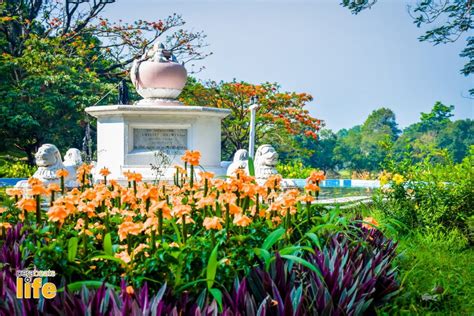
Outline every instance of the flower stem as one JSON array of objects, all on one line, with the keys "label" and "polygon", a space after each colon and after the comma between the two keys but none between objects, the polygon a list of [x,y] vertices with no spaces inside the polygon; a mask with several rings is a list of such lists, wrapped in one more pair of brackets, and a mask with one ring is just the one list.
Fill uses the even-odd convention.
[{"label": "flower stem", "polygon": [[89,221],[89,218],[86,213],[84,225],[83,237],[83,240],[84,256],[87,256],[87,233]]},{"label": "flower stem", "polygon": [[39,195],[35,195],[36,203],[36,221],[38,226],[40,225],[41,219],[41,196]]},{"label": "flower stem", "polygon": [[311,202],[306,202],[307,216],[308,223],[311,224]]},{"label": "flower stem", "polygon": [[53,205],[55,198],[55,192],[53,191],[51,191],[51,195],[50,206],[54,206]]},{"label": "flower stem", "polygon": [[182,227],[183,241],[184,245],[186,242],[186,230],[185,215],[182,215]]},{"label": "flower stem", "polygon": [[65,185],[64,176],[62,176],[61,175],[60,180],[61,194],[64,195],[65,189]]},{"label": "flower stem", "polygon": [[159,236],[162,241],[163,241],[163,211],[160,209],[158,212],[158,226]]},{"label": "flower stem", "polygon": [[226,226],[227,238],[231,237],[230,236],[230,230],[229,232],[230,226],[230,214],[229,216],[230,211],[230,207],[228,203],[226,205]]}]

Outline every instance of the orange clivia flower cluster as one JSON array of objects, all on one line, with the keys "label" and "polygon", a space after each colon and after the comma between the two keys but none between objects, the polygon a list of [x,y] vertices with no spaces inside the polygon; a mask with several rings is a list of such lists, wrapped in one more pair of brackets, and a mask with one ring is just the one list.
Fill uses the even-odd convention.
[{"label": "orange clivia flower cluster", "polygon": [[188,163],[193,166],[198,166],[201,158],[201,153],[198,151],[187,150],[183,156],[182,155],[181,160]]},{"label": "orange clivia flower cluster", "polygon": [[[304,192],[295,189],[283,191],[281,187],[281,175],[272,175],[262,184],[258,184],[253,176],[249,176],[242,170],[237,170],[234,175],[226,179],[216,178],[209,172],[198,172],[195,181],[189,171],[179,167],[172,183],[165,181],[151,184],[143,180],[141,174],[128,171],[124,173],[130,185],[122,185],[117,179],[95,184],[89,183],[91,166],[83,165],[78,172],[82,185],[53,200],[55,192],[59,190],[58,185],[51,185],[46,189],[36,179],[31,179],[31,189],[25,196],[21,190],[9,189],[6,193],[18,199],[17,208],[26,212],[19,212],[23,218],[31,212],[38,212],[38,201],[49,194],[52,198],[47,210],[41,209],[40,219],[45,219],[58,229],[73,228],[81,236],[85,251],[89,245],[112,233],[119,242],[119,251],[114,254],[125,266],[133,265],[138,259],[151,254],[159,247],[181,247],[195,234],[216,234],[229,240],[234,236],[251,230],[253,224],[276,228],[282,226],[290,234],[294,222],[302,220],[297,214],[306,208],[309,214],[311,204],[317,197],[319,189],[317,182],[325,178],[322,172],[313,172],[309,178]],[[199,165],[200,153],[196,151],[189,151],[181,158],[192,167]],[[103,176],[109,175],[108,169],[102,168],[99,173]],[[179,238],[169,239],[177,234]]]}]

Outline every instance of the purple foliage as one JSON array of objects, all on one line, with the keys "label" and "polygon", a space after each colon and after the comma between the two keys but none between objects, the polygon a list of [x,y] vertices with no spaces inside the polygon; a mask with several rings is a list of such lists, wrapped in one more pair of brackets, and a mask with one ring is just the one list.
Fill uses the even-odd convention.
[{"label": "purple foliage", "polygon": [[351,244],[342,234],[332,238],[328,246],[314,254],[309,256],[308,261],[315,265],[320,271],[322,278],[312,271],[310,273],[310,286],[308,290],[308,296],[314,298],[315,308],[319,311],[324,311],[332,315],[359,315],[371,309],[376,305],[386,300],[397,293],[398,287],[395,269],[391,269],[391,263],[395,256],[396,243],[385,238],[380,231],[362,229],[363,240],[369,244],[364,247],[361,243]]},{"label": "purple foliage", "polygon": [[230,291],[222,290],[223,297],[221,311],[216,301],[204,290],[197,298],[184,292],[177,296],[164,284],[156,294],[150,295],[147,283],[139,289],[127,290],[126,282],[122,281],[119,291],[104,285],[92,291],[84,287],[79,291],[74,293],[66,290],[59,293],[53,300],[16,299],[15,270],[26,267],[20,251],[20,245],[26,237],[20,224],[8,231],[0,251],[0,260],[3,264],[0,276],[0,315],[82,315],[87,314],[108,316],[109,315],[275,315],[356,315],[373,312],[375,306],[387,300],[398,291],[395,270],[390,266],[395,255],[396,243],[384,237],[382,233],[375,229],[360,229],[360,240],[350,240],[342,234],[335,235],[321,250],[317,249],[304,257],[315,269],[285,260],[277,254],[268,272],[261,267],[253,268],[248,276],[240,280],[236,279]]}]

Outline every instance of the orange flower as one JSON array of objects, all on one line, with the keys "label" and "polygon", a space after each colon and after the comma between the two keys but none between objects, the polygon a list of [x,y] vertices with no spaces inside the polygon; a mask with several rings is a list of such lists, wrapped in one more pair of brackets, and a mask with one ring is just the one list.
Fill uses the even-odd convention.
[{"label": "orange flower", "polygon": [[374,228],[379,226],[379,223],[372,217],[365,217],[363,220],[362,227],[367,229],[369,230],[374,229]]},{"label": "orange flower", "polygon": [[139,173],[127,171],[126,170],[123,174],[127,179],[127,181],[131,182],[133,181],[138,182],[142,181],[142,175]]},{"label": "orange flower", "polygon": [[314,201],[315,199],[316,198],[310,195],[305,195],[298,198],[298,200],[302,202],[310,203]]},{"label": "orange flower", "polygon": [[109,185],[114,186],[112,187],[117,187],[118,186],[118,182],[117,181],[112,179],[112,180],[109,181]]},{"label": "orange flower", "polygon": [[61,190],[60,186],[56,183],[50,183],[47,188],[47,189],[50,193],[52,192],[56,192],[61,191]]},{"label": "orange flower", "polygon": [[110,170],[109,169],[104,167],[105,168],[100,169],[99,173],[101,173],[99,174],[105,177],[111,174]]},{"label": "orange flower", "polygon": [[86,213],[89,218],[94,217],[96,216],[95,212],[95,208],[98,206],[93,202],[85,203],[81,202],[77,207],[77,210],[81,213]]},{"label": "orange flower", "polygon": [[41,184],[35,184],[37,185],[33,185],[29,191],[29,194],[32,195],[41,195],[48,194],[48,192],[45,187]]},{"label": "orange flower", "polygon": [[282,179],[281,175],[271,175],[266,181],[264,185],[265,188],[270,189],[278,189],[280,185],[280,183]]},{"label": "orange flower", "polygon": [[214,216],[215,217],[206,217],[203,222],[203,225],[206,229],[207,230],[213,229],[217,230],[221,230],[223,228],[221,224],[223,220],[218,217]]},{"label": "orange flower", "polygon": [[[87,175],[90,174],[91,171],[93,167],[93,165],[83,164],[77,168],[76,175],[77,179],[81,184],[86,184],[89,182],[87,178]],[[82,183],[83,180],[83,178],[85,183]]]},{"label": "orange flower", "polygon": [[232,203],[230,204],[229,205],[229,212],[231,215],[235,215],[243,213],[242,212],[242,208],[233,203]]},{"label": "orange flower", "polygon": [[62,225],[64,221],[67,217],[69,215],[68,212],[64,206],[60,205],[54,205],[48,210],[47,214],[50,221],[54,222],[58,222]]},{"label": "orange flower", "polygon": [[18,188],[7,188],[6,190],[6,194],[11,197],[18,196],[24,195],[23,194],[23,190]]},{"label": "orange flower", "polygon": [[19,208],[28,212],[35,212],[36,210],[36,200],[32,198],[24,198],[20,200],[19,200],[17,204],[18,208]]},{"label": "orange flower", "polygon": [[69,172],[65,169],[60,169],[56,171],[56,176],[60,178],[62,177],[66,178],[69,174]]},{"label": "orange flower", "polygon": [[115,254],[115,257],[122,260],[125,264],[128,264],[131,260],[130,256],[126,250],[123,251]]},{"label": "orange flower", "polygon": [[183,156],[182,155],[181,160],[188,163],[193,166],[197,166],[199,165],[199,161],[201,157],[201,153],[198,151],[187,150]]},{"label": "orange flower", "polygon": [[28,184],[31,186],[42,184],[42,183],[39,179],[31,177],[31,178],[28,179]]},{"label": "orange flower", "polygon": [[174,206],[173,211],[173,216],[176,217],[180,217],[184,215],[189,215],[191,212],[191,206],[187,205],[181,205],[183,204]]},{"label": "orange flower", "polygon": [[171,210],[166,201],[167,200],[162,200],[164,201],[154,202],[151,204],[150,209],[151,212],[156,214],[157,211],[160,210],[162,211],[163,218],[168,219],[172,218],[171,217]]},{"label": "orange flower", "polygon": [[234,218],[233,223],[238,226],[244,227],[249,225],[252,221],[250,218],[245,215],[237,214]]},{"label": "orange flower", "polygon": [[135,236],[141,233],[143,228],[143,224],[139,223],[135,223],[133,222],[131,217],[127,217],[123,223],[119,225],[118,230],[119,238],[121,241],[125,239],[129,234],[131,235],[135,235]]},{"label": "orange flower", "polygon": [[218,198],[219,203],[227,203],[231,204],[236,202],[237,198],[237,196],[233,193],[222,193],[224,194],[220,194],[219,199]]},{"label": "orange flower", "polygon": [[126,293],[130,295],[133,295],[134,294],[134,290],[132,286],[127,286],[126,289]]},{"label": "orange flower", "polygon": [[307,179],[308,183],[310,181],[314,182],[321,181],[326,179],[326,177],[323,171],[319,171],[313,170],[310,175]]},{"label": "orange flower", "polygon": [[213,178],[214,177],[214,173],[210,172],[205,172],[201,171],[199,174],[199,175],[202,180],[206,179],[209,180]]},{"label": "orange flower", "polygon": [[310,182],[305,185],[305,190],[308,192],[318,192],[320,191],[320,187],[317,184],[313,183]]},{"label": "orange flower", "polygon": [[97,194],[95,188],[91,188],[86,190],[81,194],[81,197],[87,200],[94,200],[96,198]]},{"label": "orange flower", "polygon": [[211,195],[210,196],[204,197],[198,200],[197,205],[196,203],[197,208],[199,208],[201,209],[207,206],[213,206],[215,203],[215,196]]},{"label": "orange flower", "polygon": [[141,182],[143,177],[142,176],[140,173],[136,173],[135,172],[134,177],[135,182]]}]

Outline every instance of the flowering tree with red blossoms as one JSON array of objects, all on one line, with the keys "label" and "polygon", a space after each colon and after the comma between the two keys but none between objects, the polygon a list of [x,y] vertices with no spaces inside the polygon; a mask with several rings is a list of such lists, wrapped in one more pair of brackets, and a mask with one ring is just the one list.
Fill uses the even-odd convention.
[{"label": "flowering tree with red blossoms", "polygon": [[210,82],[203,84],[191,78],[188,82],[181,96],[181,101],[188,105],[211,106],[230,109],[231,113],[223,122],[222,129],[223,157],[228,160],[237,149],[248,149],[250,126],[250,106],[252,97],[257,97],[260,105],[257,111],[256,122],[256,133],[257,145],[267,143],[271,144],[282,154],[282,158],[295,155],[301,154],[304,150],[295,138],[296,135],[316,139],[321,125],[321,121],[311,116],[306,108],[307,103],[312,100],[312,96],[306,93],[286,92],[281,91],[279,85],[275,83],[264,83],[260,85],[256,85],[244,82]]}]

